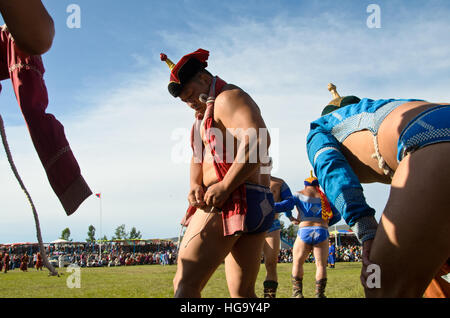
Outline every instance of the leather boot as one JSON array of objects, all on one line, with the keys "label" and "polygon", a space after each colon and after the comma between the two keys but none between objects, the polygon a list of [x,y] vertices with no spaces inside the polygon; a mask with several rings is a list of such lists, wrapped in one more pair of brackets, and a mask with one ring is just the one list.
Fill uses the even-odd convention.
[{"label": "leather boot", "polygon": [[292,282],[293,290],[292,298],[304,298],[303,294],[302,293],[303,286],[302,285],[302,278],[297,278],[292,276],[291,278]]},{"label": "leather boot", "polygon": [[276,293],[278,285],[279,284],[275,281],[264,281],[263,285],[264,287],[264,298],[276,298]]}]

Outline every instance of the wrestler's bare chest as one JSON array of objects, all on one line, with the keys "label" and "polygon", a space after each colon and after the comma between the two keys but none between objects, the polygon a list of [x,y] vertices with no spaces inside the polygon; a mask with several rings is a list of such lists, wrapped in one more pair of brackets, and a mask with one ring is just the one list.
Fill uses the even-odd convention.
[{"label": "wrestler's bare chest", "polygon": [[[229,133],[225,127],[221,127],[218,123],[214,122],[213,129],[213,133],[216,139],[217,148],[225,144],[225,148],[219,150],[220,156],[223,160],[230,159],[234,159],[236,151],[235,140],[234,136]],[[215,171],[214,162],[214,158],[212,155],[210,145],[205,135],[204,121],[202,122],[201,131],[201,135],[203,143],[205,147],[204,160],[202,165],[203,179],[203,184],[207,187],[218,182],[217,176]]]}]

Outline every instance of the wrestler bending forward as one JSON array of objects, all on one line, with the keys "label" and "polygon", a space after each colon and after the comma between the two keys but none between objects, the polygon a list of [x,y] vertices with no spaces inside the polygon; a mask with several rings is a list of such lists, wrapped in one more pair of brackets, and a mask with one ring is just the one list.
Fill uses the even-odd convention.
[{"label": "wrestler bending forward", "polygon": [[[360,100],[354,96],[340,97],[333,85],[329,86],[335,98],[325,109],[322,117],[312,123],[308,139],[308,154],[320,183],[324,188],[327,196],[340,212],[363,244],[363,265],[361,279],[367,297],[422,297],[431,280],[450,255],[450,195],[450,169],[447,161],[450,156],[450,106],[418,100]],[[379,225],[374,217],[375,211],[366,203],[360,183],[380,182],[391,185],[390,194]],[[367,267],[371,264],[379,265],[378,285],[375,266]],[[413,263],[410,255],[415,255]]]},{"label": "wrestler bending forward", "polygon": [[[175,297],[200,297],[203,289],[211,276],[220,264],[225,260],[226,279],[231,297],[256,297],[255,284],[260,266],[262,249],[266,232],[272,224],[274,216],[274,199],[269,187],[270,173],[261,163],[259,153],[267,153],[270,141],[268,134],[262,134],[259,129],[266,128],[258,106],[247,93],[238,87],[227,83],[217,77],[213,76],[205,69],[209,52],[201,49],[185,56],[175,65],[162,54],[162,60],[166,61],[171,69],[171,82],[168,89],[174,97],[178,97],[196,112],[197,117],[192,136],[192,144],[194,151],[191,165],[189,201],[191,207],[187,215],[188,226],[180,247],[177,272],[173,282]],[[250,131],[255,133],[249,139]]]}]

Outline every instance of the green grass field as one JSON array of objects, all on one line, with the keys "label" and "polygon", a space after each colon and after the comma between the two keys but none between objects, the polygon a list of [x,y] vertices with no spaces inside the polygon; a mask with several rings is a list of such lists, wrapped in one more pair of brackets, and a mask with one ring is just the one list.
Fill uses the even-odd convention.
[{"label": "green grass field", "polygon": [[[6,274],[0,272],[0,298],[32,298],[36,297],[51,298],[92,298],[96,297],[105,298],[171,298],[173,294],[172,282],[177,266],[168,266],[152,265],[150,266],[142,266],[102,268],[81,268],[81,288],[75,288],[71,289],[67,287],[66,281],[71,274],[64,269],[62,277],[48,277],[48,271],[37,272],[34,268],[25,273],[17,269]],[[328,283],[326,293],[327,297],[350,298],[358,298],[363,297],[363,289],[359,281],[359,276],[361,268],[361,263],[337,263],[335,269],[328,269]],[[202,293],[202,297],[211,298],[225,298],[229,297],[225,279],[224,267],[222,264],[213,276]],[[279,285],[277,297],[282,298],[289,298],[291,294],[291,284],[290,280],[291,264],[278,264]],[[305,264],[304,291],[305,297],[314,297],[314,286],[315,264]],[[262,264],[256,286],[257,296],[262,297],[262,284],[266,274],[264,265]]]}]

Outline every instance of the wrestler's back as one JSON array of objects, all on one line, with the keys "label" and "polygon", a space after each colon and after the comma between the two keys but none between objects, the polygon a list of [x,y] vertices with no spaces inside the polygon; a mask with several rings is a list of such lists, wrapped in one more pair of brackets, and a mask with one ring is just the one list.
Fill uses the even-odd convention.
[{"label": "wrestler's back", "polygon": [[[300,220],[299,226],[300,228],[305,227],[309,227],[318,226],[328,228],[328,222],[324,220],[318,221],[304,221]],[[319,193],[316,191],[311,191],[307,189],[303,189],[303,190],[297,192],[304,195],[305,196],[313,198],[321,198]]]},{"label": "wrestler's back", "polygon": [[[352,134],[345,139],[343,143],[343,152],[350,165],[358,177],[361,183],[371,183],[376,182],[390,184],[391,180],[390,177],[386,176],[378,164],[378,159],[371,157],[375,152],[375,148],[372,133],[367,130],[363,130]],[[378,131],[378,140],[379,150],[381,155],[391,169],[396,170],[398,166],[397,159],[397,144],[401,133],[408,123],[415,117],[425,110],[442,104],[434,104],[422,101],[416,101],[412,102],[408,102],[394,109],[383,121]]]}]

